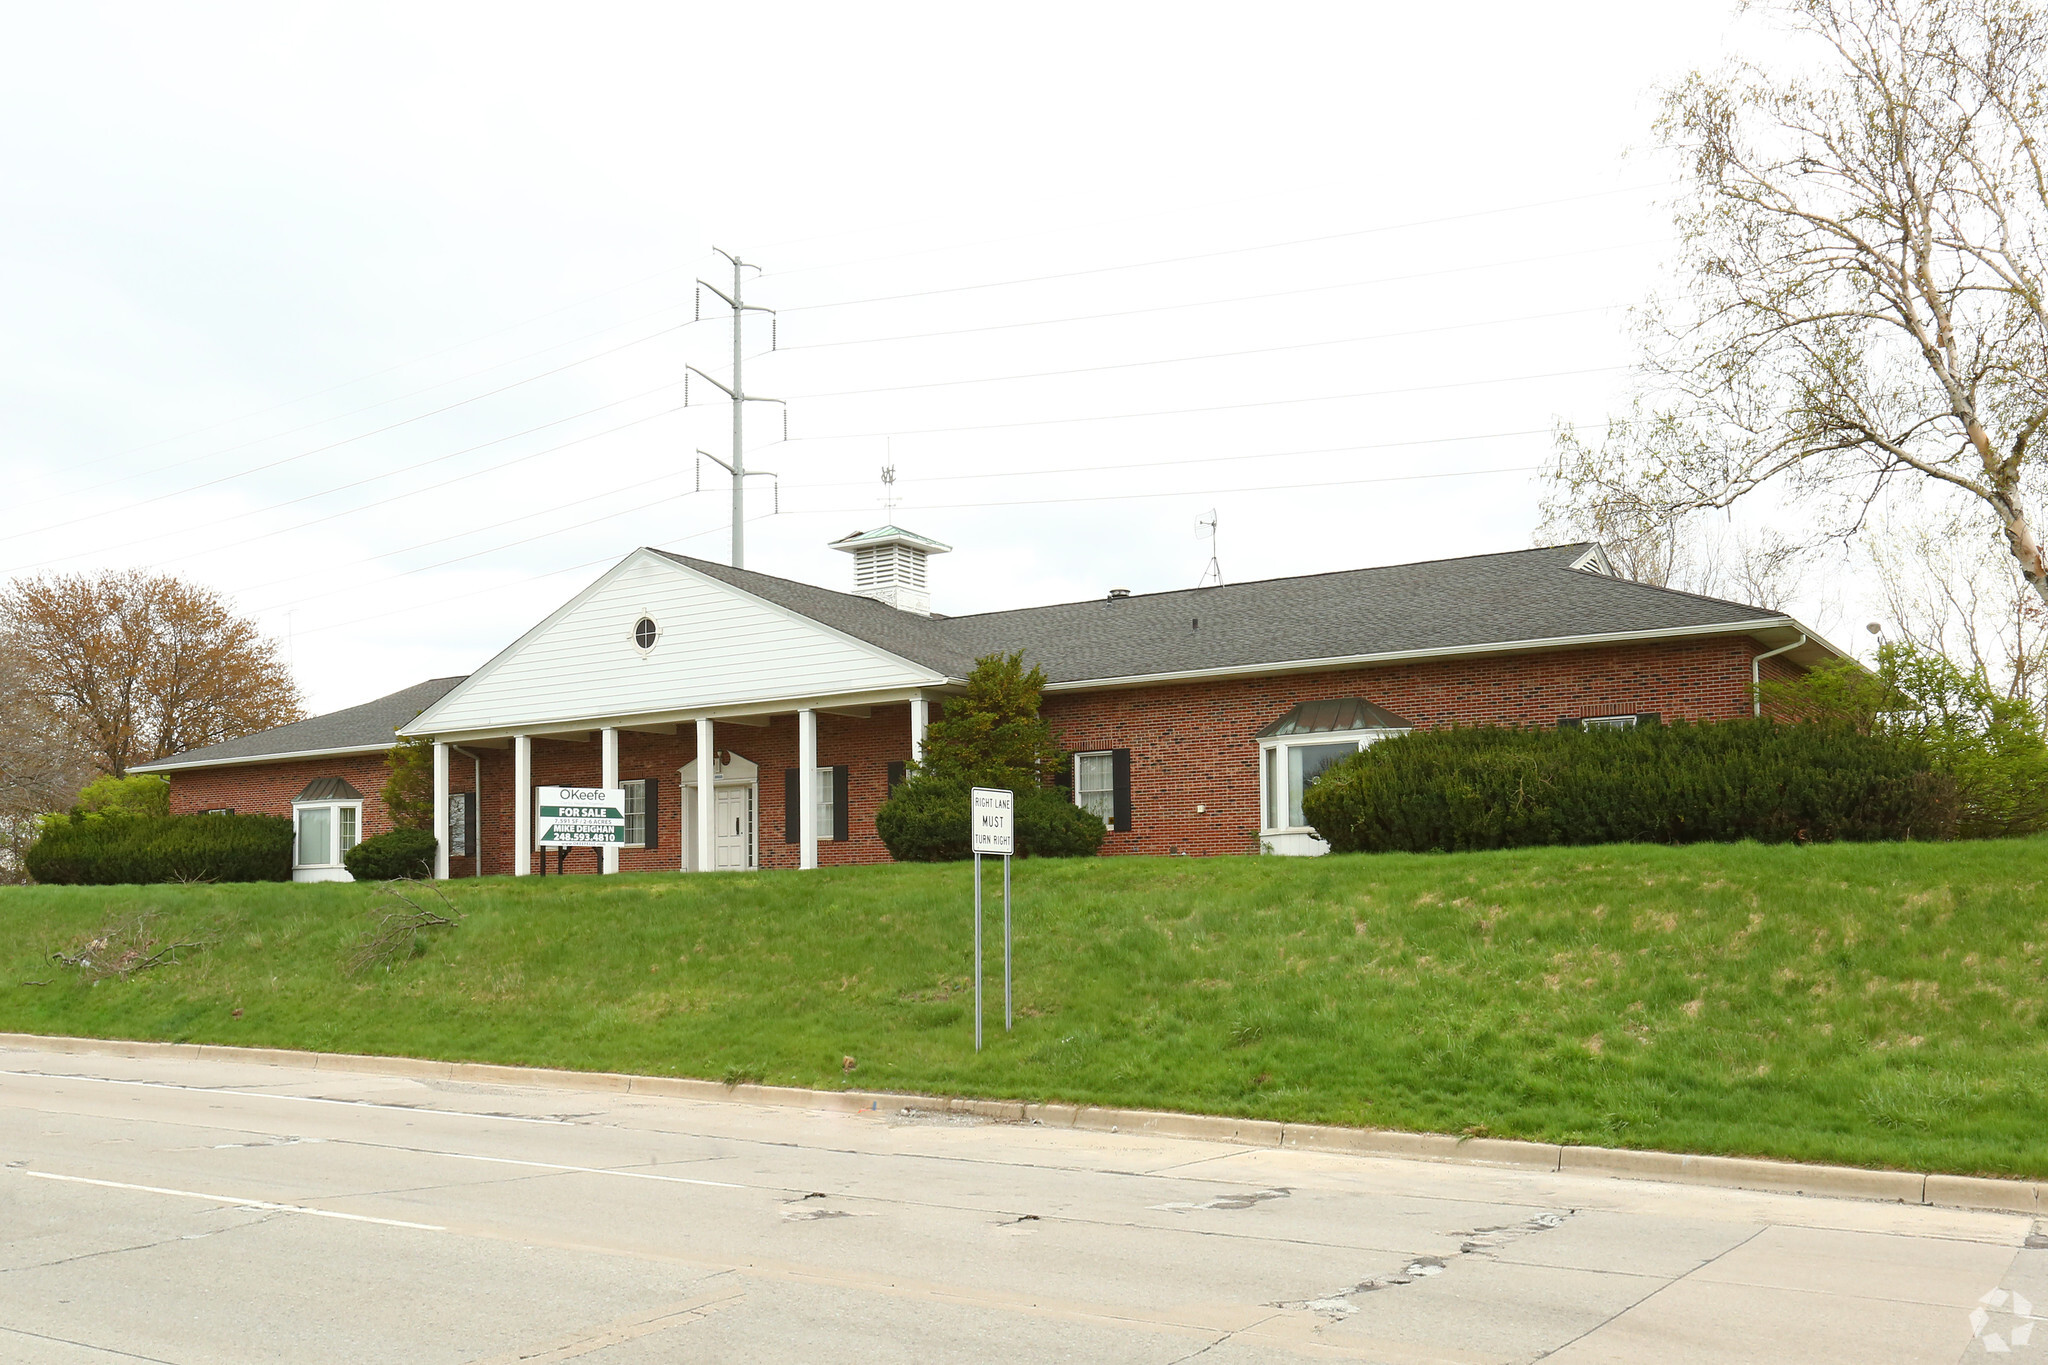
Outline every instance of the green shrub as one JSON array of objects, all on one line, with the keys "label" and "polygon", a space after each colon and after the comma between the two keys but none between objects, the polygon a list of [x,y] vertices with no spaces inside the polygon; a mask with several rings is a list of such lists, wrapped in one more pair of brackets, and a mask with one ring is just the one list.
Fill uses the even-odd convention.
[{"label": "green shrub", "polygon": [[86,785],[79,793],[71,814],[105,815],[165,816],[169,814],[169,779],[155,774],[139,774],[123,777],[103,776]]},{"label": "green shrub", "polygon": [[[928,776],[915,776],[897,787],[877,813],[876,829],[895,860],[926,862],[966,860],[970,855],[970,781]],[[1041,787],[1015,788],[1017,845],[1019,856],[1064,857],[1096,855],[1106,831],[1100,818],[1077,806],[1060,790]]]},{"label": "green shrub", "polygon": [[1647,725],[1625,730],[1526,730],[1479,728],[1419,731],[1385,740],[1327,770],[1304,796],[1305,817],[1335,851],[1460,851],[1529,846],[1640,842],[1677,844],[1751,839],[1766,843],[1948,838],[1955,832],[1957,805],[1954,779],[1932,770],[1924,749],[1892,735],[1862,733],[1846,725],[1742,720],[1708,725]]},{"label": "green shrub", "polygon": [[42,833],[25,856],[26,871],[34,881],[47,884],[109,885],[199,881],[234,882],[290,880],[293,831],[289,818],[259,815],[137,816],[117,814],[46,818]]},{"label": "green shrub", "polygon": [[403,878],[423,878],[432,877],[437,841],[430,832],[412,828],[400,828],[363,840],[343,854],[343,866],[357,881],[382,881]]},{"label": "green shrub", "polygon": [[2042,719],[2031,702],[1995,688],[1981,669],[1966,669],[1941,654],[1889,640],[1880,646],[1874,672],[1846,659],[1826,662],[1789,681],[1765,684],[1764,699],[1774,712],[1790,717],[1847,725],[1863,732],[1890,736],[1919,747],[1933,770],[1954,780],[1957,791],[1957,833],[1964,838],[2014,837],[2048,830],[2048,740],[2043,740]]}]

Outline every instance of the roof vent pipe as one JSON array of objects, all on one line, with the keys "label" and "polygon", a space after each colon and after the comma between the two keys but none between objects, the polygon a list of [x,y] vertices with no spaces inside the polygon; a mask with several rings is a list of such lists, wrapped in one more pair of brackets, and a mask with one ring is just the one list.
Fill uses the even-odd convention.
[{"label": "roof vent pipe", "polygon": [[1123,587],[1117,587],[1109,589],[1107,601],[1114,602],[1131,596],[1131,590]]}]

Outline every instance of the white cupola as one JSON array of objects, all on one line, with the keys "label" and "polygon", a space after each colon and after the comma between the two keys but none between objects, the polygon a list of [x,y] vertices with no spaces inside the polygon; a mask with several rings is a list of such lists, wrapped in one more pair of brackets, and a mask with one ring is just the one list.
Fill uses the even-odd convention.
[{"label": "white cupola", "polygon": [[928,555],[950,552],[951,546],[889,524],[873,530],[854,533],[831,543],[831,547],[855,556],[855,592],[907,612],[927,616],[931,614],[926,565]]}]

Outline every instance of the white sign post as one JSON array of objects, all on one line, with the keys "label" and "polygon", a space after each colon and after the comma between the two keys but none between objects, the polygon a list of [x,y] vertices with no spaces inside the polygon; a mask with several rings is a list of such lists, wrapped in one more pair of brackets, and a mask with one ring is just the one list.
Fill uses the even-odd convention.
[{"label": "white sign post", "polygon": [[971,788],[971,845],[974,869],[975,1049],[982,1048],[983,930],[981,860],[984,855],[1000,856],[1003,860],[1005,1028],[1008,1032],[1012,1026],[1010,860],[1014,852],[1014,793],[1008,789]]},{"label": "white sign post", "polygon": [[625,795],[623,788],[545,786],[537,788],[536,848],[618,845],[624,843]]}]

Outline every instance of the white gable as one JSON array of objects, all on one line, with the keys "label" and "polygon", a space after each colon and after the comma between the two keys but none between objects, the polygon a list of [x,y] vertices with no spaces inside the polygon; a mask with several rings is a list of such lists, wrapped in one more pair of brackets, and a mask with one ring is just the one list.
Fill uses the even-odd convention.
[{"label": "white gable", "polygon": [[[648,551],[636,551],[405,727],[408,733],[451,733],[581,721],[930,685],[942,680],[931,671]],[[634,638],[636,622],[651,618],[659,633],[652,648],[641,650]]]}]

